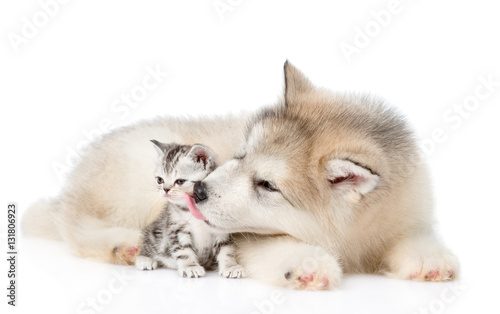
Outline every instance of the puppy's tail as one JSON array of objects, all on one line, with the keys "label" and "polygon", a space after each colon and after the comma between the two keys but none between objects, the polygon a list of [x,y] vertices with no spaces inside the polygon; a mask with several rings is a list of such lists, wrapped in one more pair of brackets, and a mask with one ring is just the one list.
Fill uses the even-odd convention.
[{"label": "puppy's tail", "polygon": [[57,209],[57,201],[52,199],[41,199],[28,208],[21,220],[21,229],[24,235],[40,237],[53,240],[63,240],[63,239],[56,225],[54,218],[54,214]]}]

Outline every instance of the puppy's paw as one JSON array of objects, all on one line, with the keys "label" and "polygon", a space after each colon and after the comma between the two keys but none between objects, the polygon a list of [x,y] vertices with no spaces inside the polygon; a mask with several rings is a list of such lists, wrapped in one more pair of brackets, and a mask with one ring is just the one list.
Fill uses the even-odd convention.
[{"label": "puppy's paw", "polygon": [[205,274],[205,270],[202,266],[198,265],[193,266],[181,267],[178,270],[179,274],[183,277],[188,278],[196,278],[203,277]]},{"label": "puppy's paw", "polygon": [[285,287],[294,289],[313,290],[329,290],[339,285],[342,277],[342,270],[337,261],[333,256],[326,254],[320,255],[319,254],[317,259],[310,257],[304,259],[302,263],[290,269],[283,274],[285,281]]},{"label": "puppy's paw", "polygon": [[389,276],[400,279],[408,279],[418,281],[443,281],[452,280],[457,277],[459,269],[459,264],[457,258],[448,249],[444,247],[436,240],[428,236],[415,239],[405,240],[393,249],[388,256]]},{"label": "puppy's paw", "polygon": [[235,265],[233,266],[224,268],[219,270],[219,274],[224,277],[227,278],[242,278],[246,277],[246,273],[243,267],[239,265]]},{"label": "puppy's paw", "polygon": [[414,264],[413,267],[405,271],[409,273],[405,278],[418,281],[446,281],[455,279],[458,269],[458,264],[453,256],[444,255],[442,256],[436,256],[428,257],[424,260],[419,263]]},{"label": "puppy's paw", "polygon": [[278,236],[274,237],[264,236],[256,236],[255,240],[239,239],[237,243],[237,252],[238,262],[242,264],[250,278],[254,278],[270,284],[292,289],[325,290],[334,288],[340,283],[342,276],[342,269],[339,264],[338,259],[334,254],[318,246],[311,245],[297,240],[288,236]]},{"label": "puppy's paw", "polygon": [[152,259],[152,258],[145,256],[138,256],[135,261],[136,268],[140,270],[153,270],[157,268],[157,261]]},{"label": "puppy's paw", "polygon": [[295,269],[284,274],[285,279],[288,281],[288,288],[296,289],[313,290],[327,290],[332,288],[331,280],[336,280],[336,278],[328,278],[327,275],[316,272],[307,272],[301,269]]},{"label": "puppy's paw", "polygon": [[112,253],[114,254],[116,264],[130,265],[134,265],[137,256],[138,256],[139,252],[139,248],[138,246],[134,246],[123,244],[114,248]]}]

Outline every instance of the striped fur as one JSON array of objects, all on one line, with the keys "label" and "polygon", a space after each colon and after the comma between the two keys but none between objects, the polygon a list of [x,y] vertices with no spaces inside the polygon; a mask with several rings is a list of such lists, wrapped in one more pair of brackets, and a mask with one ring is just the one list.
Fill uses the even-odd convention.
[{"label": "striped fur", "polygon": [[[164,183],[158,184],[158,188],[170,201],[158,218],[143,230],[143,240],[140,251],[135,263],[137,268],[143,270],[152,270],[159,266],[177,269],[180,275],[184,277],[202,277],[205,273],[205,269],[211,269],[218,264],[220,275],[231,278],[238,278],[244,275],[243,268],[236,263],[233,244],[231,235],[227,233],[216,233],[205,223],[193,217],[183,200],[177,197],[180,193],[192,194],[194,181],[200,180],[207,176],[216,166],[215,155],[206,147],[199,145],[195,151],[192,146],[173,144],[164,144],[153,140],[159,153],[159,158],[157,164],[156,177],[162,179]],[[200,148],[205,156],[211,156],[212,161],[199,159]],[[186,180],[183,184],[176,184],[178,179]]]}]

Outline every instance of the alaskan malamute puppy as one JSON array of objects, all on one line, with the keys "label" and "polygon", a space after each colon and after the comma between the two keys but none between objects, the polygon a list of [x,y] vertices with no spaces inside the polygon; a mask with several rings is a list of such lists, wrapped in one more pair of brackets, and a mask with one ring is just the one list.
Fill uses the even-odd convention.
[{"label": "alaskan malamute puppy", "polygon": [[306,77],[290,63],[285,63],[285,93],[281,103],[252,117],[230,118],[217,120],[178,121],[162,119],[115,131],[96,142],[70,177],[58,200],[39,203],[24,218],[25,233],[47,235],[55,224],[58,232],[51,237],[60,237],[69,242],[79,255],[115,263],[132,263],[135,257],[128,248],[137,246],[140,240],[140,230],[155,218],[166,202],[155,191],[151,176],[154,171],[155,152],[151,149],[149,139],[156,138],[165,142],[177,142],[185,144],[202,143],[212,147],[224,164],[195,186],[194,193],[195,202],[188,202],[193,212],[200,211],[210,227],[226,232],[244,233],[237,240],[239,261],[246,269],[249,276],[277,285],[303,289],[327,289],[337,286],[343,273],[361,272],[384,273],[395,278],[437,281],[454,279],[458,271],[458,260],[438,239],[434,230],[433,204],[428,175],[412,131],[403,118],[380,99],[361,95],[340,95],[312,86]]}]

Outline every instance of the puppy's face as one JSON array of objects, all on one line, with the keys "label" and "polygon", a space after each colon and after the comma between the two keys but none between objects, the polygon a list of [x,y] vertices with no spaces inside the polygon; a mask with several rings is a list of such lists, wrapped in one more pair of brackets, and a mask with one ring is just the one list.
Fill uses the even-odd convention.
[{"label": "puppy's face", "polygon": [[318,189],[316,182],[309,177],[309,167],[306,158],[307,150],[302,147],[302,142],[294,139],[290,142],[280,141],[280,133],[272,124],[264,122],[255,125],[249,133],[246,141],[234,158],[213,172],[195,188],[195,199],[198,192],[203,195],[197,198],[196,208],[207,218],[206,223],[218,229],[230,232],[283,233],[295,233],[297,229],[309,228],[315,219],[315,215],[308,210],[312,204],[317,204],[317,196],[312,193]]},{"label": "puppy's face", "polygon": [[214,171],[204,180],[195,187],[196,209],[207,219],[206,223],[215,228],[229,232],[286,233],[302,238],[306,234],[316,233],[348,224],[352,214],[352,205],[356,204],[376,187],[379,181],[379,176],[369,168],[356,160],[334,157],[329,147],[319,147],[314,139],[315,135],[308,130],[300,127],[295,119],[274,119],[268,117],[258,121],[248,133],[246,141],[234,158]]}]

